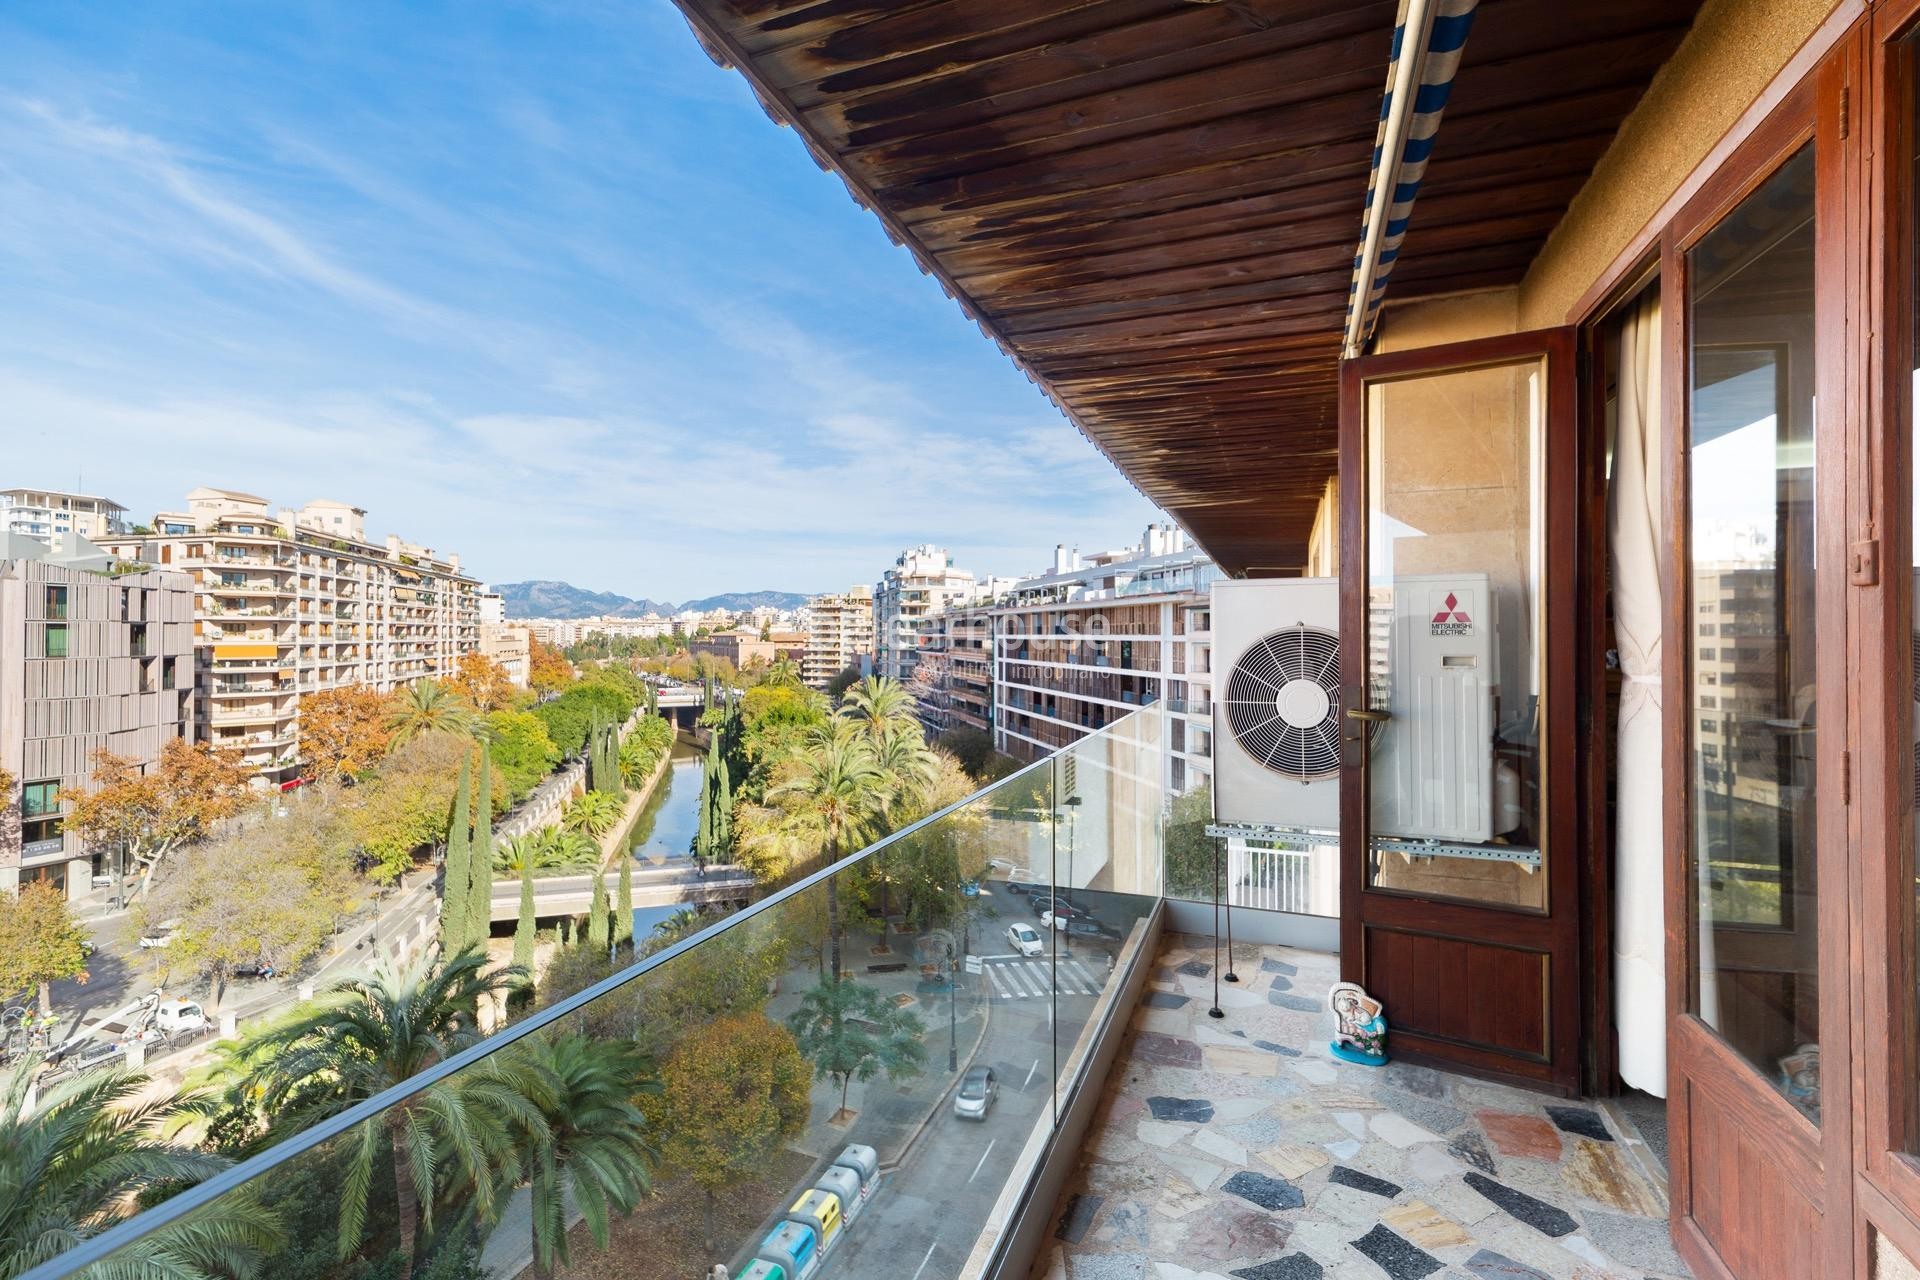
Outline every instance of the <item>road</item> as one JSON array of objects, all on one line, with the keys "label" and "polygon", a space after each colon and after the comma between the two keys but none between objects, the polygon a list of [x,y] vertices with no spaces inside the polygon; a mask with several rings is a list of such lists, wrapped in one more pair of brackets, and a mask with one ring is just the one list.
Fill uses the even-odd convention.
[{"label": "road", "polygon": [[[1040,996],[1049,960],[1002,956],[987,959],[981,980],[994,992],[988,1030],[972,1062],[994,1069],[1000,1084],[998,1100],[985,1121],[962,1120],[944,1101],[898,1168],[886,1174],[874,1199],[825,1263],[821,1280],[920,1280],[957,1274],[971,1253],[1021,1153],[1038,1124],[1049,1123],[1055,1047],[1048,1023],[1056,1005]],[[1065,992],[1088,989],[1074,964],[1061,974],[1059,1057],[1065,1058],[1093,1009],[1097,996]],[[1103,959],[1083,970],[1096,982],[1105,980]]]},{"label": "road", "polygon": [[[202,981],[169,982],[164,951],[139,949],[129,914],[99,902],[83,905],[81,915],[97,950],[89,963],[89,982],[55,982],[53,996],[63,1038],[77,1033],[157,987],[177,996],[207,1001],[211,995]],[[419,920],[432,920],[436,901],[430,878],[423,877],[411,888],[387,895],[377,914],[370,908],[341,922],[341,930],[304,972],[281,979],[229,983],[219,1012],[247,1020],[296,1002],[302,983],[319,987],[342,974],[369,966],[375,954],[389,952],[404,940],[419,937]],[[165,1059],[207,1044],[206,1038],[171,1053],[162,1045],[149,1050],[148,1069],[158,1069]]]}]

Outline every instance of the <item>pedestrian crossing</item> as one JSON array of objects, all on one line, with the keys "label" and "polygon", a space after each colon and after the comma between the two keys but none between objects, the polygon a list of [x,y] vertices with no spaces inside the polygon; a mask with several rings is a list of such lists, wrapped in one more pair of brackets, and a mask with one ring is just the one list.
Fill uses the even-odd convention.
[{"label": "pedestrian crossing", "polygon": [[1058,993],[1065,995],[1096,995],[1104,988],[1106,963],[1085,964],[1078,957],[1060,956],[1056,965],[1048,956],[1027,958],[998,957],[985,960],[982,966],[995,999],[1041,998],[1050,995],[1055,988],[1056,976]]}]

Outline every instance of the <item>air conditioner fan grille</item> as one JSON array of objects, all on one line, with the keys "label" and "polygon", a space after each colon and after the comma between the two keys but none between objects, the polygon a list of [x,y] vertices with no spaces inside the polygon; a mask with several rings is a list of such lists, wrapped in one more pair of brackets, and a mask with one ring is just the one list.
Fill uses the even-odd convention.
[{"label": "air conditioner fan grille", "polygon": [[1223,704],[1229,730],[1241,747],[1265,767],[1284,776],[1308,782],[1336,774],[1340,757],[1340,678],[1337,635],[1325,629],[1299,624],[1264,636],[1241,655],[1228,678]]}]

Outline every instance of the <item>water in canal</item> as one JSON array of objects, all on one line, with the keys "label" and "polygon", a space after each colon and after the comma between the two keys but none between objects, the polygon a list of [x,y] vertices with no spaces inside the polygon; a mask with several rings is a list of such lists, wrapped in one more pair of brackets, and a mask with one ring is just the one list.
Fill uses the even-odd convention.
[{"label": "water in canal", "polygon": [[[627,849],[639,867],[658,867],[691,862],[691,847],[698,828],[698,805],[701,788],[702,758],[685,740],[675,740],[668,772],[635,821],[627,837]],[[677,906],[636,907],[633,926],[635,939],[644,939],[658,923],[675,913]]]}]

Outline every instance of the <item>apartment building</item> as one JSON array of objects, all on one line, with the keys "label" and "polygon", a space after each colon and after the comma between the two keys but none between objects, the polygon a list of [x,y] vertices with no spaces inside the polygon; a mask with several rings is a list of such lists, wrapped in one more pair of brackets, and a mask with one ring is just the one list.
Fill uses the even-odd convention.
[{"label": "apartment building", "polygon": [[925,544],[902,551],[874,589],[873,611],[876,674],[905,682],[911,675],[918,658],[920,634],[928,619],[957,603],[971,600],[979,589],[971,572],[955,567],[946,549]]},{"label": "apartment building", "polygon": [[808,603],[807,650],[802,666],[803,681],[812,687],[823,688],[837,675],[848,667],[870,662],[874,651],[874,589],[866,584],[855,584],[845,591],[812,597]]},{"label": "apartment building", "polygon": [[715,632],[690,642],[689,651],[693,655],[705,654],[728,661],[737,669],[744,670],[751,664],[769,664],[781,658],[788,658],[804,668],[808,636],[804,633],[788,631],[769,631],[764,635],[756,628],[741,627]]},{"label": "apartment building", "polygon": [[1195,783],[1194,775],[1210,773],[1210,746],[1211,696],[1195,698],[1196,689],[1210,689],[1210,675],[1193,681],[1192,665],[1205,665],[1210,636],[1188,634],[1196,621],[1204,622],[1207,591],[1216,573],[1212,561],[1172,525],[1149,525],[1138,545],[1088,556],[1057,546],[1052,570],[1017,583],[993,610],[993,728],[997,750],[1028,760],[1070,744],[1137,707],[1172,698],[1168,785],[1183,791]]},{"label": "apartment building", "polygon": [[0,491],[0,532],[17,533],[44,539],[70,534],[93,540],[126,532],[125,508],[116,502],[100,496],[41,489],[13,488]]},{"label": "apartment building", "polygon": [[482,621],[479,625],[479,652],[500,665],[516,687],[527,688],[530,680],[531,654],[531,632],[522,624],[499,621]]},{"label": "apartment building", "polygon": [[991,732],[993,716],[993,643],[995,606],[988,600],[949,608],[923,628],[910,686],[915,693],[920,719],[931,736],[961,727]]},{"label": "apartment building", "polygon": [[33,536],[0,533],[0,768],[14,776],[13,793],[0,798],[0,891],[41,879],[75,895],[86,890],[105,852],[88,850],[61,827],[60,791],[89,786],[93,756],[100,748],[144,762],[156,761],[166,741],[191,734],[193,670],[193,583],[185,573],[158,570],[111,575],[81,565],[110,561],[81,539],[71,553],[56,552]]},{"label": "apartment building", "polygon": [[102,547],[118,556],[184,572],[193,579],[195,654],[194,732],[197,739],[240,752],[262,786],[284,785],[299,776],[297,745],[301,694],[360,683],[383,692],[452,673],[459,655],[479,649],[481,584],[461,571],[460,558],[390,536],[377,544],[366,537],[364,509],[325,499],[275,512],[264,497],[203,486],[188,495],[185,511],[157,513],[150,534],[106,539]]}]

